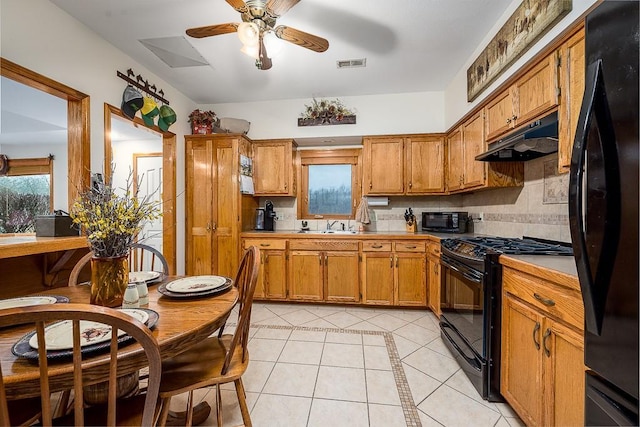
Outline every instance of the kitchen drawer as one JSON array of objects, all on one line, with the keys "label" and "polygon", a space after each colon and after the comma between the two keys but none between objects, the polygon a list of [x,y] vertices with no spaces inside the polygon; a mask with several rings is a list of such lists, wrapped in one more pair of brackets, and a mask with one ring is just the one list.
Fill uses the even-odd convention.
[{"label": "kitchen drawer", "polygon": [[394,242],[395,252],[411,252],[424,253],[426,250],[426,243],[423,241],[408,241],[404,242]]},{"label": "kitchen drawer", "polygon": [[439,259],[441,252],[441,245],[440,243],[430,242],[428,245],[428,254],[431,256],[438,257]]},{"label": "kitchen drawer", "polygon": [[572,289],[566,288],[525,273],[504,266],[503,271],[503,290],[534,306],[544,313],[556,318],[564,321],[583,331],[584,319],[584,311],[582,299],[580,293]]},{"label": "kitchen drawer", "polygon": [[243,239],[243,246],[245,249],[251,246],[255,246],[260,249],[267,250],[286,250],[286,240],[278,239]]},{"label": "kitchen drawer", "polygon": [[363,244],[363,252],[391,252],[391,242],[365,241]]},{"label": "kitchen drawer", "polygon": [[322,251],[326,250],[333,251],[358,251],[358,241],[350,240],[322,240],[292,239],[289,245],[290,250],[313,250]]}]

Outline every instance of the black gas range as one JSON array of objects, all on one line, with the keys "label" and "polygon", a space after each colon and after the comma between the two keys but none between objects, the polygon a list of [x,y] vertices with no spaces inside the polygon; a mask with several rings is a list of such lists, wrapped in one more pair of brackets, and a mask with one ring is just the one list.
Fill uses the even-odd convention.
[{"label": "black gas range", "polygon": [[499,373],[502,269],[498,259],[501,254],[522,255],[572,255],[571,244],[527,237],[523,238],[479,237],[459,237],[441,240],[441,264],[442,268],[441,297],[441,334],[444,342],[483,398],[492,401],[501,401],[502,397],[499,391],[500,377]]}]

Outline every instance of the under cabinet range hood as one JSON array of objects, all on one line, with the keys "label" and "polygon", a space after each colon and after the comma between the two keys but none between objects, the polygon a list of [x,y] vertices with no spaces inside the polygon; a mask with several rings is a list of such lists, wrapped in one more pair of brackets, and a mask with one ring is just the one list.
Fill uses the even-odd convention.
[{"label": "under cabinet range hood", "polygon": [[526,126],[506,136],[499,140],[488,145],[488,151],[475,157],[476,160],[483,161],[524,161],[534,159],[558,151],[558,116],[557,111]]}]

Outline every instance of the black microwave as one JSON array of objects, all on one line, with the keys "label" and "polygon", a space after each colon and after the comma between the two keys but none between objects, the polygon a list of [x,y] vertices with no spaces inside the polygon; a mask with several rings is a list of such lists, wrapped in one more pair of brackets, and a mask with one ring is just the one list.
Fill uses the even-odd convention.
[{"label": "black microwave", "polygon": [[468,212],[422,212],[422,230],[427,231],[453,233],[463,233],[467,232]]}]

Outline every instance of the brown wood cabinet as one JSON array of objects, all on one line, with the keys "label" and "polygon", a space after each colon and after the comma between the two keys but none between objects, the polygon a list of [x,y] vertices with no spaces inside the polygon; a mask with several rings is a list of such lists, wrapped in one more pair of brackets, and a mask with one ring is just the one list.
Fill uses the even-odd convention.
[{"label": "brown wood cabinet", "polygon": [[445,192],[445,177],[444,173],[445,155],[445,149],[444,136],[439,134],[427,134],[423,135],[401,135],[381,137],[368,137],[363,140],[364,159],[363,164],[363,193],[373,195],[384,195],[405,194],[410,195],[441,194]]},{"label": "brown wood cabinet", "polygon": [[509,131],[526,123],[557,106],[559,90],[558,77],[558,61],[557,53],[553,52],[520,77],[515,83],[492,99],[484,108],[487,141],[493,141]]},{"label": "brown wood cabinet", "polygon": [[440,257],[440,242],[429,242],[427,259],[428,281],[427,287],[428,291],[428,306],[438,318],[441,314],[441,303],[440,305],[442,280],[441,280]]},{"label": "brown wood cabinet", "polygon": [[381,305],[422,306],[426,306],[426,253],[424,241],[404,241],[388,242],[369,241],[363,243],[363,270],[362,275],[363,303]]},{"label": "brown wood cabinet", "polygon": [[291,240],[289,256],[289,290],[288,297],[292,300],[322,300],[336,302],[358,302],[360,298],[359,283],[359,265],[358,242],[345,240],[336,241],[328,240]]},{"label": "brown wood cabinet", "polygon": [[259,299],[286,300],[287,296],[287,256],[286,249],[287,241],[284,239],[244,239],[242,245],[244,249],[254,246],[260,248],[260,268],[254,298]]},{"label": "brown wood cabinet", "polygon": [[277,140],[257,140],[253,141],[253,150],[254,188],[256,196],[296,196],[296,176],[294,168],[293,154],[296,149],[297,145],[293,139],[279,139]]},{"label": "brown wood cabinet", "polygon": [[363,139],[363,195],[374,195],[379,194],[383,195],[400,194],[404,194],[404,138],[401,136],[392,136],[388,137],[368,137]]},{"label": "brown wood cabinet", "polygon": [[238,266],[240,242],[239,233],[252,227],[253,217],[251,216],[258,204],[253,197],[241,195],[239,188],[239,154],[251,157],[251,144],[243,135],[228,135],[185,135],[186,167],[186,273],[190,275],[199,275],[218,274],[234,278]]},{"label": "brown wood cabinet", "polygon": [[558,113],[559,117],[558,166],[558,172],[569,172],[572,149],[578,118],[580,112],[585,84],[585,33],[583,27],[560,47],[560,72],[561,90],[560,105]]},{"label": "brown wood cabinet", "polygon": [[568,425],[584,425],[584,378],[583,313],[582,302],[577,281],[560,273],[538,277],[534,268],[527,267],[524,272],[513,268],[519,265],[504,266],[503,276],[501,375],[501,393],[527,425],[563,426]]},{"label": "brown wood cabinet", "polygon": [[405,138],[406,169],[405,188],[407,195],[437,194],[445,192],[445,176],[444,172],[445,160],[445,145],[444,136],[440,135],[423,135],[419,136],[413,136]]},{"label": "brown wood cabinet", "polygon": [[447,188],[450,193],[457,193],[477,189],[503,187],[522,186],[524,179],[524,164],[520,162],[483,162],[475,160],[476,156],[486,151],[487,146],[484,134],[484,126],[483,111],[478,111],[447,136],[448,148]]}]

